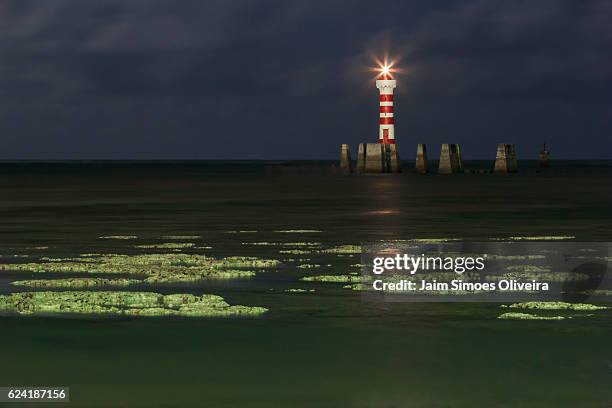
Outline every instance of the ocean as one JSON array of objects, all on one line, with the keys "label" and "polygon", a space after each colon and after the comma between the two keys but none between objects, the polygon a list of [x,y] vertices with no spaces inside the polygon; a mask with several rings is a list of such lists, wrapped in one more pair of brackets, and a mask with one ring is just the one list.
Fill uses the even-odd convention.
[{"label": "ocean", "polygon": [[[612,312],[560,321],[527,321],[499,320],[500,305],[487,303],[369,303],[340,283],[300,281],[304,275],[345,274],[361,262],[359,254],[299,253],[301,246],[326,248],[380,241],[449,238],[471,241],[522,236],[568,236],[577,241],[612,241],[612,162],[555,161],[551,169],[539,170],[534,162],[521,162],[519,174],[418,175],[408,170],[398,175],[340,176],[333,162],[237,161],[231,162],[0,162],[0,263],[29,262],[43,258],[70,258],[86,253],[141,254],[136,245],[166,242],[165,236],[183,236],[197,247],[179,250],[216,257],[249,256],[280,260],[281,265],[246,279],[134,286],[128,290],[222,295],[230,304],[268,307],[269,313],[254,318],[127,318],[0,316],[1,386],[70,386],[71,407],[460,407],[491,406],[524,407],[600,407],[612,405]],[[54,278],[58,274],[0,271],[0,295],[21,290],[10,284],[17,279]],[[466,168],[487,168],[488,162],[466,162]],[[135,236],[130,240],[106,239],[102,236]],[[316,292],[294,293],[285,291],[295,287]]]}]

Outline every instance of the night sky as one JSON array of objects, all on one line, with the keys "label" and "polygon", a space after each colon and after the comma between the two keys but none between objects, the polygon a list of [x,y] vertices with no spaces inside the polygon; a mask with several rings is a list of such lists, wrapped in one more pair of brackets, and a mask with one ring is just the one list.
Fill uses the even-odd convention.
[{"label": "night sky", "polygon": [[197,0],[1,0],[0,5],[0,159],[336,159],[340,143],[376,142],[378,135],[378,96],[369,67],[374,66],[372,56],[400,57],[396,107],[396,136],[402,158],[413,159],[417,143],[429,143],[431,156],[438,154],[440,143],[460,143],[465,159],[494,158],[497,142],[516,143],[518,158],[535,158],[543,142],[549,143],[553,159],[612,158],[612,0],[465,1],[421,0],[405,1]]}]

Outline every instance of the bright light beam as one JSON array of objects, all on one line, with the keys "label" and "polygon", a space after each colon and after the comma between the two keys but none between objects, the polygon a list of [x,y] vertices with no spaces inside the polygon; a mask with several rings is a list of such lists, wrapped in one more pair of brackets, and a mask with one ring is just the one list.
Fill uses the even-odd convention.
[{"label": "bright light beam", "polygon": [[376,64],[378,65],[378,77],[387,78],[393,79],[393,73],[397,71],[393,67],[395,63],[394,61],[388,61],[385,57],[385,61],[376,60]]}]

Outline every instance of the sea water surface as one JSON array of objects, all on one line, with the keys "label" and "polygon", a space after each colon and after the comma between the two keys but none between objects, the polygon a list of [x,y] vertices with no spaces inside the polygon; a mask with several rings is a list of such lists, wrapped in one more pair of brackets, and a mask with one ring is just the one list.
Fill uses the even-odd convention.
[{"label": "sea water surface", "polygon": [[[258,273],[253,279],[132,287],[128,290],[222,295],[229,303],[267,307],[270,311],[260,318],[191,319],[185,318],[136,318],[130,319],[0,316],[0,386],[70,386],[72,407],[464,407],[487,406],[528,407],[599,407],[612,406],[612,313],[604,312],[594,317],[559,321],[499,321],[500,304],[424,303],[366,303],[359,294],[338,284],[299,281],[304,275],[345,274],[360,261],[359,255],[281,254],[282,247],[252,243],[318,242],[323,248],[383,240],[426,238],[454,238],[473,240],[519,236],[572,236],[579,241],[612,241],[612,162],[558,162],[549,170],[539,171],[533,163],[521,163],[520,174],[417,175],[409,171],[399,175],[341,176],[330,162],[124,162],[0,163],[0,262],[30,261],[42,256],[69,257],[84,253],[137,253],[134,244],[162,242],[165,235],[198,235],[198,239],[186,240],[211,249],[184,249],[213,256],[251,255],[284,261],[280,267]],[[0,294],[17,290],[9,283],[18,279],[41,278],[41,274],[0,272]],[[137,240],[101,240],[105,235],[135,235]],[[285,293],[288,288],[316,289],[314,293]],[[314,270],[296,268],[301,263],[322,265]],[[465,167],[486,167],[491,163],[473,162]],[[315,230],[320,232],[278,232],[290,230]]]}]

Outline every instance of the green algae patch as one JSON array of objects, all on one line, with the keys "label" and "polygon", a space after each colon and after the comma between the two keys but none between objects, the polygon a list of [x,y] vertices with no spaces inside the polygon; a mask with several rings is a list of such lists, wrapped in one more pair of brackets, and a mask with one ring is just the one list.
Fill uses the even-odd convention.
[{"label": "green algae patch", "polygon": [[504,313],[497,317],[498,319],[513,320],[543,320],[554,321],[563,320],[567,318],[563,316],[540,316],[532,314],[527,313],[511,312],[507,312],[509,313]]},{"label": "green algae patch", "polygon": [[271,268],[278,266],[281,262],[277,260],[252,257],[237,257],[215,258],[197,254],[173,253],[163,253],[159,254],[123,255],[118,254],[92,255],[64,259],[42,258],[41,262],[4,264],[0,264],[0,270],[4,270],[43,273],[123,274],[136,275],[147,283],[192,282],[207,279],[231,279],[248,278],[255,275],[255,271],[244,268],[255,269]]},{"label": "green algae patch", "polygon": [[279,233],[293,233],[297,234],[314,233],[319,233],[324,232],[320,230],[300,229],[292,229],[290,230],[278,230],[274,232]]},{"label": "green algae patch", "polygon": [[[164,307],[169,308],[178,308],[182,306],[200,301],[201,297],[191,294],[172,294],[163,296],[162,302]],[[224,301],[220,298],[210,299],[220,302]]]},{"label": "green algae patch", "polygon": [[364,291],[369,289],[362,283],[352,283],[354,284],[345,285],[344,284],[343,289],[349,289],[355,291]]},{"label": "green algae patch", "polygon": [[118,240],[131,240],[136,239],[139,237],[132,235],[110,235],[106,236],[100,236],[99,239]]},{"label": "green algae patch", "polygon": [[150,292],[108,292],[69,291],[65,292],[37,292],[15,293],[8,295],[0,295],[0,311],[17,313],[23,315],[70,314],[102,315],[117,316],[177,316],[200,317],[223,317],[248,315],[255,316],[265,313],[267,309],[262,307],[236,306],[229,305],[222,297],[214,295],[202,295],[180,294],[166,295]]},{"label": "green algae patch", "polygon": [[64,279],[53,279],[31,280],[22,280],[10,283],[14,286],[41,288],[83,288],[103,286],[126,286],[143,283],[143,281],[138,279],[118,279],[96,278],[68,278]]},{"label": "green algae patch", "polygon": [[571,240],[576,238],[575,236],[563,235],[556,235],[551,236],[512,236],[504,238],[494,238],[491,240],[498,241],[552,241],[567,240]]},{"label": "green algae patch", "polygon": [[534,265],[511,265],[506,267],[506,270],[510,272],[521,272],[542,273],[551,272],[551,269],[546,267],[542,267]]},{"label": "green algae patch", "polygon": [[321,243],[302,243],[305,248],[301,248],[293,243],[283,244],[281,245],[285,246],[294,247],[298,247],[298,249],[281,249],[278,253],[299,255],[302,254],[335,254],[339,256],[359,254],[362,252],[361,246],[353,245],[342,245],[324,249],[315,249],[321,246]]},{"label": "green algae patch", "polygon": [[603,306],[599,306],[591,304],[581,303],[571,303],[559,301],[551,302],[544,302],[535,301],[529,302],[515,303],[508,306],[503,306],[501,307],[524,309],[552,310],[561,310],[584,311],[604,310],[610,308]]},{"label": "green algae patch", "polygon": [[426,244],[428,243],[432,244],[439,243],[443,243],[456,241],[460,241],[462,238],[449,238],[443,237],[445,238],[424,238],[404,239],[382,240],[379,242],[394,243],[422,243]]},{"label": "green algae patch", "polygon": [[199,239],[202,237],[199,235],[166,235],[161,237],[161,239],[166,240],[190,240]]},{"label": "green algae patch", "polygon": [[313,282],[321,282],[342,283],[362,283],[362,277],[358,275],[318,275],[316,276],[309,276],[301,278],[302,281]]},{"label": "green algae patch", "polygon": [[322,266],[319,264],[301,264],[297,266],[297,268],[302,269],[310,269],[319,268]]},{"label": "green algae patch", "polygon": [[134,247],[136,248],[143,249],[180,249],[191,248],[195,247],[195,243],[160,243],[158,244],[135,245]]},{"label": "green algae patch", "polygon": [[518,272],[507,272],[500,275],[494,275],[486,276],[486,281],[496,281],[504,279],[509,279],[546,282],[564,282],[573,281],[571,282],[581,281],[589,279],[589,276],[585,274],[569,272],[531,272],[527,271],[523,272],[516,271]]},{"label": "green algae patch", "polygon": [[596,290],[587,290],[580,292],[583,294],[591,296],[612,296],[612,290],[598,289]]},{"label": "green algae patch", "polygon": [[318,242],[287,242],[289,243],[281,242],[271,242],[263,241],[261,242],[241,242],[242,245],[263,246],[270,246],[293,247],[320,247],[322,243]]},{"label": "green algae patch", "polygon": [[323,253],[330,254],[358,254],[362,252],[361,246],[355,245],[340,245],[342,246],[338,246],[322,250],[321,252]]},{"label": "green algae patch", "polygon": [[307,290],[308,289],[294,288],[289,288],[291,289],[287,289],[283,292],[290,293],[314,293],[315,291],[315,289],[311,289]]},{"label": "green algae patch", "polygon": [[486,254],[486,255],[489,259],[500,260],[529,260],[546,259],[546,256],[542,255],[502,255],[490,254]]}]

